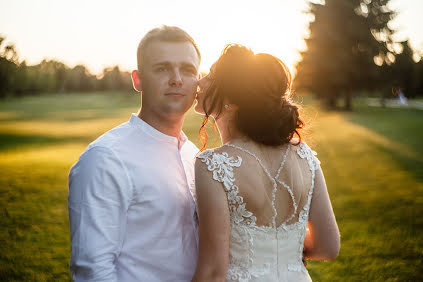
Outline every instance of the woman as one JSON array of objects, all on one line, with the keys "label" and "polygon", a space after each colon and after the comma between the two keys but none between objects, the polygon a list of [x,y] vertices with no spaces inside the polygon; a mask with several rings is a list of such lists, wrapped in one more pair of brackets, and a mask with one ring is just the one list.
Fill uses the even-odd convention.
[{"label": "woman", "polygon": [[327,191],[325,181],[318,160],[308,146],[302,142],[299,132],[303,125],[296,106],[288,100],[291,88],[291,77],[287,68],[279,59],[267,54],[256,54],[241,45],[228,45],[207,76],[198,83],[200,88],[195,109],[198,113],[205,114],[204,126],[209,116],[213,117],[216,121],[223,145],[219,148],[202,152],[196,162],[196,184],[198,205],[200,246],[198,265],[192,281],[312,281],[301,259],[334,260],[339,252],[339,233]]}]

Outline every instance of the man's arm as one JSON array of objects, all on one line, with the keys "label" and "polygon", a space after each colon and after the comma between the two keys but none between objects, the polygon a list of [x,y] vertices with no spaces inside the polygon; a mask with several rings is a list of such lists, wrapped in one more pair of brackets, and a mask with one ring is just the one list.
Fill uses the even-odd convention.
[{"label": "man's arm", "polygon": [[122,163],[110,149],[102,147],[94,147],[85,152],[71,170],[69,176],[69,189],[68,204],[71,239],[71,255],[70,270],[75,281],[117,281],[116,268],[115,264],[120,252],[125,232],[127,211],[132,193],[132,187],[126,170]]}]

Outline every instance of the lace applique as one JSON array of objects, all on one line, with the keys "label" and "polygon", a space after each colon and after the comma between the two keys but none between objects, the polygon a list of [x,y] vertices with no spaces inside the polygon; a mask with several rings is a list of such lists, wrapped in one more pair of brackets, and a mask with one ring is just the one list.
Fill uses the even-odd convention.
[{"label": "lace applique", "polygon": [[247,225],[255,225],[256,217],[251,212],[247,211],[243,202],[243,197],[238,195],[239,191],[238,186],[233,184],[235,180],[234,176],[233,167],[241,167],[242,159],[239,155],[236,159],[233,157],[229,157],[226,151],[220,154],[216,153],[212,150],[208,150],[198,156],[199,159],[207,165],[207,169],[213,173],[213,179],[222,183],[227,193],[228,202],[231,218],[233,222],[239,223],[243,222]]},{"label": "lace applique", "polygon": [[[313,192],[314,188],[315,172],[320,166],[320,161],[314,156],[318,154],[309,147],[309,146],[304,143],[300,143],[299,147],[297,150],[298,155],[302,158],[307,160],[310,169],[312,174],[311,185],[308,195],[308,200],[299,214],[298,224],[300,229],[301,234],[300,239],[299,252],[300,260],[302,259],[303,245],[305,238],[310,206]],[[290,270],[295,271],[300,271],[301,267],[296,266],[291,266]]]},{"label": "lace applique", "polygon": [[[246,210],[246,205],[243,201],[243,197],[238,195],[239,191],[238,186],[233,184],[235,180],[233,169],[235,167],[240,167],[243,159],[239,156],[230,158],[226,152],[219,154],[212,150],[208,150],[198,156],[199,159],[207,165],[207,169],[213,173],[213,179],[223,184],[227,195],[229,209],[232,228],[231,235],[231,240],[243,244],[247,243],[246,256],[239,260],[230,256],[230,261],[228,266],[227,279],[234,281],[249,281],[253,276],[258,277],[269,272],[270,265],[264,265],[260,268],[251,266],[255,265],[253,261],[254,253],[254,240],[249,227],[256,227],[256,217],[250,212]],[[237,227],[240,234],[234,232]]]},{"label": "lace applique", "polygon": [[226,277],[229,280],[233,281],[246,282],[250,281],[253,277],[258,278],[270,272],[270,265],[268,264],[267,263],[261,271],[246,271],[241,267],[234,265],[233,265],[229,268],[228,269]]},{"label": "lace applique", "polygon": [[254,240],[256,230],[248,226],[236,224],[232,223],[231,226],[231,245],[235,242],[239,244],[245,244],[245,253],[241,254],[237,253],[232,255],[230,251],[230,261],[228,266],[228,270],[226,276],[227,280],[232,281],[239,281],[243,282],[250,281],[253,277],[258,278],[269,273],[272,266],[268,263],[258,264],[254,262],[255,253]]},{"label": "lace applique", "polygon": [[299,147],[297,150],[298,155],[302,158],[308,159],[307,160],[311,171],[314,171],[318,169],[320,164],[320,161],[314,156],[318,154],[315,151],[311,150],[309,146],[304,143],[300,143]]}]

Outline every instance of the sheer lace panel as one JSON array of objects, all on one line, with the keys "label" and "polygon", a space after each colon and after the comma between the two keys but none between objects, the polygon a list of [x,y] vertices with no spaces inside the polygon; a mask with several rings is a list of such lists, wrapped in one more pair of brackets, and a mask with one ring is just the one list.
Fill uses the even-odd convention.
[{"label": "sheer lace panel", "polygon": [[299,146],[288,144],[278,148],[270,148],[263,152],[256,153],[253,147],[248,149],[234,144],[227,144],[217,150],[208,150],[198,157],[207,164],[209,170],[213,172],[213,178],[223,184],[227,195],[232,219],[238,223],[242,222],[248,225],[254,225],[266,227],[287,226],[299,221],[301,211],[308,208],[313,177],[311,168],[316,166],[311,149],[302,142]]},{"label": "sheer lace panel", "polygon": [[221,183],[226,193],[230,211],[231,229],[227,281],[311,281],[301,260],[303,247],[311,200],[313,192],[315,171],[319,168],[319,161],[313,156],[313,152],[306,144],[302,143],[297,146],[289,144],[277,148],[261,147],[251,143],[241,145],[227,144],[217,149],[203,152],[198,157],[212,174],[213,179]]}]

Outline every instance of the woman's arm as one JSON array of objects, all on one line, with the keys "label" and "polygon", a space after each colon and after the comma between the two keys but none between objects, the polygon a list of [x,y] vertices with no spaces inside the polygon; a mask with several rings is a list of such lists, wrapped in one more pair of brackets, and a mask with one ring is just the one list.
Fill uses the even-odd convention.
[{"label": "woman's arm", "polygon": [[340,237],[338,228],[328,193],[323,173],[320,167],[316,171],[314,188],[309,217],[309,228],[304,245],[304,254],[306,258],[318,260],[334,260],[338,255],[340,247]]},{"label": "woman's arm", "polygon": [[223,185],[212,178],[212,173],[209,171],[204,163],[197,159],[195,167],[195,177],[199,222],[199,256],[196,270],[192,281],[225,281],[226,277],[227,267],[229,259],[229,237],[230,235],[229,212],[226,195],[224,191]]}]

